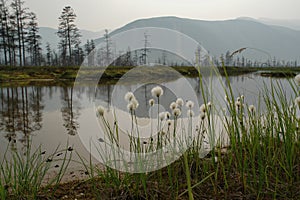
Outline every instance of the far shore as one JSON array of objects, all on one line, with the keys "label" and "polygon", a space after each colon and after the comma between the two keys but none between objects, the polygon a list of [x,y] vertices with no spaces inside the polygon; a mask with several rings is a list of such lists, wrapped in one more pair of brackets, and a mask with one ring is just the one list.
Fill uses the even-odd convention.
[{"label": "far shore", "polygon": [[[0,66],[0,86],[15,85],[17,86],[22,85],[42,85],[73,85],[79,73],[78,72],[84,73],[84,78],[88,77],[91,81],[99,78],[99,74],[101,74],[101,78],[98,84],[114,84],[129,71],[132,80],[144,78],[148,76],[151,78],[155,77],[158,79],[167,80],[176,79],[181,75],[187,77],[199,77],[199,72],[195,67],[185,66],[164,67],[158,66],[154,71],[152,66],[144,71],[140,72],[137,70],[132,73],[131,70],[136,67],[127,66],[125,67],[115,66],[106,68],[96,67],[88,67],[83,70],[78,66],[59,67],[53,66],[16,67],[8,66]],[[237,76],[250,73],[257,73],[262,76],[283,78],[286,77],[293,77],[299,73],[300,73],[300,67],[265,67],[261,68],[253,67],[217,67],[219,73],[223,76]],[[172,69],[177,70],[178,74],[174,73]]]}]

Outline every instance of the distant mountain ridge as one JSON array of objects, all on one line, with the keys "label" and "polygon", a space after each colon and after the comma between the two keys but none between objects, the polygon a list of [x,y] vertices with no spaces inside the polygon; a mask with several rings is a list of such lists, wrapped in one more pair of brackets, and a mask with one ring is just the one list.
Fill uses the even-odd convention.
[{"label": "distant mountain ridge", "polygon": [[[155,27],[172,29],[183,33],[198,41],[205,49],[209,51],[211,55],[219,56],[227,51],[233,51],[243,47],[249,47],[248,53],[250,57],[257,58],[257,56],[273,58],[274,57],[280,60],[296,60],[300,61],[300,31],[280,26],[269,25],[250,18],[242,18],[220,21],[209,21],[172,17],[154,17],[156,18],[140,19],[132,22],[120,28],[115,30],[110,33],[112,35],[128,30],[136,28],[149,27]],[[98,43],[103,39],[99,38],[94,42]]]}]

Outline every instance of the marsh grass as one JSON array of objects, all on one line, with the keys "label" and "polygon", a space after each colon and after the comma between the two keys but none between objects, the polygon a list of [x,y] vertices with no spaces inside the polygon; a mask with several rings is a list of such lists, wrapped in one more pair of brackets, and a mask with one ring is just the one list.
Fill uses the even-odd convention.
[{"label": "marsh grass", "polygon": [[[262,199],[291,198],[296,199],[300,197],[300,166],[299,119],[297,115],[299,108],[294,102],[295,98],[300,95],[298,87],[294,81],[290,80],[290,86],[294,92],[293,96],[285,96],[285,87],[275,80],[271,82],[271,89],[264,87],[258,95],[256,107],[248,105],[247,98],[242,95],[238,97],[233,95],[233,90],[227,78],[227,88],[223,88],[228,99],[226,111],[223,115],[223,127],[231,143],[225,147],[221,142],[213,145],[215,146],[205,158],[201,158],[199,150],[201,146],[200,137],[192,143],[191,147],[175,162],[168,166],[154,172],[133,174],[117,172],[111,168],[97,172],[101,179],[116,180],[108,185],[121,186],[121,190],[127,194],[127,198],[153,199],[160,197],[176,199],[223,198],[228,199],[237,198],[254,199],[252,198]],[[214,132],[213,119],[207,112],[208,127],[201,126],[201,131]],[[208,98],[204,98],[205,105],[207,106]]]},{"label": "marsh grass", "polygon": [[[58,148],[52,153],[49,155],[42,151],[41,147],[35,148],[37,149],[32,149],[31,143],[24,151],[14,150],[9,151],[9,144],[3,158],[1,162],[0,171],[0,191],[1,199],[36,199],[44,195],[42,194],[47,191],[47,188],[51,186],[51,191],[54,193],[56,189],[68,167],[72,154],[66,150],[58,150]],[[61,163],[57,174],[51,178],[46,183],[45,180],[46,176],[49,171],[54,169],[53,163],[59,162]],[[56,158],[58,154],[64,154],[64,157],[61,159]]]}]

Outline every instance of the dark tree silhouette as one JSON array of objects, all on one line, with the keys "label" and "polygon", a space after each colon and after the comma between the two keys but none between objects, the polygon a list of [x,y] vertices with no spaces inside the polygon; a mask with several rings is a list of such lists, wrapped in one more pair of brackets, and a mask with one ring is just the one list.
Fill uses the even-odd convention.
[{"label": "dark tree silhouette", "polygon": [[47,43],[46,46],[46,65],[49,66],[53,63],[53,60],[52,51],[51,47],[49,43]]},{"label": "dark tree silhouette", "polygon": [[88,62],[88,66],[94,66],[95,64],[94,59],[95,61],[95,51],[92,51],[95,49],[95,45],[93,40],[89,41],[88,39],[86,43],[84,46],[86,55],[87,55]]},{"label": "dark tree silhouette", "polygon": [[113,55],[111,47],[112,43],[109,33],[107,29],[105,29],[104,39],[105,39],[104,55],[104,66],[106,66],[110,65],[113,60]]},{"label": "dark tree silhouette", "polygon": [[0,53],[2,49],[2,51],[4,55],[4,64],[7,65],[9,64],[10,53],[8,35],[9,37],[9,31],[8,33],[9,27],[9,15],[8,8],[5,1],[3,0],[1,0],[0,3],[0,21],[1,19],[0,26],[0,37],[1,35],[0,44]]},{"label": "dark tree silhouette", "polygon": [[29,18],[30,20],[27,27],[28,31],[27,32],[26,43],[27,41],[27,48],[29,53],[31,57],[31,65],[32,65],[36,66],[41,65],[41,61],[42,57],[41,50],[42,50],[40,46],[41,44],[40,39],[41,41],[41,37],[38,32],[39,30],[36,15],[33,13],[29,13]]},{"label": "dark tree silhouette", "polygon": [[[59,18],[59,24],[58,31],[57,33],[60,39],[60,42],[59,47],[60,47],[63,64],[64,65],[72,65],[77,64],[79,63],[75,63],[74,55],[74,51],[77,46],[77,50],[80,43],[80,38],[81,36],[77,27],[75,23],[76,15],[74,11],[70,6],[65,6],[67,7],[64,7],[61,15]],[[66,64],[65,61],[69,61]]]},{"label": "dark tree silhouette", "polygon": [[26,11],[28,10],[28,8],[24,8],[24,3],[26,2],[19,0],[13,0],[11,4],[11,9],[12,7],[13,13],[12,18],[14,19],[17,32],[18,49],[19,57],[19,65],[22,66],[26,65],[26,54],[25,47],[26,33],[25,29],[26,23],[26,19],[28,19],[28,15]]},{"label": "dark tree silhouette", "polygon": [[147,60],[148,54],[150,51],[150,49],[148,48],[150,44],[148,38],[150,36],[145,33],[144,34],[144,41],[143,39],[144,43],[144,48],[142,49],[142,53],[140,59],[141,57],[141,63],[145,65],[147,64]]}]

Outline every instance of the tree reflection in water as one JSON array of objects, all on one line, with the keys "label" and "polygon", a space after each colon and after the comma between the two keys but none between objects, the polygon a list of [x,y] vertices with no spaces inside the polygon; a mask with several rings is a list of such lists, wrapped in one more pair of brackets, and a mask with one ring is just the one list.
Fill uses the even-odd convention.
[{"label": "tree reflection in water", "polygon": [[[65,87],[61,88],[61,94],[62,106],[61,110],[63,119],[63,125],[66,129],[68,134],[73,136],[76,135],[79,127],[78,119],[80,114],[79,111],[80,110],[79,103],[78,101],[73,101],[73,87]],[[78,92],[76,94],[80,95],[82,93]]]},{"label": "tree reflection in water", "polygon": [[25,152],[30,142],[30,137],[32,133],[37,131],[42,128],[42,115],[44,107],[43,99],[43,95],[41,87],[29,86],[27,87],[14,87],[0,88],[1,98],[1,108],[0,114],[1,118],[0,127],[1,133],[3,133],[5,138],[10,142],[12,149],[17,149],[17,141],[21,142],[22,148]]}]

